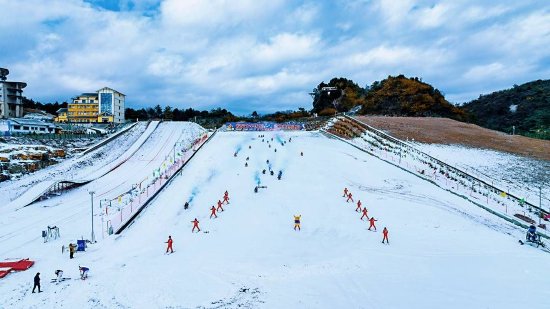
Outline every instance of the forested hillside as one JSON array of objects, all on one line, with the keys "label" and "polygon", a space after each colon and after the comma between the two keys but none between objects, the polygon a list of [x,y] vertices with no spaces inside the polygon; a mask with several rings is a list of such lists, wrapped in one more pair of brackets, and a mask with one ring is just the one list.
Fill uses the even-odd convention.
[{"label": "forested hillside", "polygon": [[471,115],[473,122],[484,127],[505,132],[511,133],[515,126],[515,133],[528,136],[540,138],[550,139],[550,80],[538,80],[519,85],[514,85],[514,88],[499,91],[486,95],[482,95],[477,99],[463,105],[463,109]]}]

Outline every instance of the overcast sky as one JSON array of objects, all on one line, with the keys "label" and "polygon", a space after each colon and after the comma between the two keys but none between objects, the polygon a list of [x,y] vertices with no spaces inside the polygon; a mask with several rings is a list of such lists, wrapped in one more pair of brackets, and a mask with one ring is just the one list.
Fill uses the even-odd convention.
[{"label": "overcast sky", "polygon": [[136,108],[160,104],[183,108],[211,109],[220,106],[238,114],[312,107],[309,91],[322,81],[328,82],[332,77],[347,77],[363,86],[391,75],[417,76],[441,90],[452,103],[460,103],[490,92],[533,80],[550,78],[550,7],[547,1],[491,1],[450,0],[446,1],[380,0],[314,1],[258,0],[88,0],[0,0],[0,66],[10,69],[9,79],[28,82],[25,96],[41,101],[65,101],[82,92],[90,92],[108,86],[127,94],[127,106]]}]

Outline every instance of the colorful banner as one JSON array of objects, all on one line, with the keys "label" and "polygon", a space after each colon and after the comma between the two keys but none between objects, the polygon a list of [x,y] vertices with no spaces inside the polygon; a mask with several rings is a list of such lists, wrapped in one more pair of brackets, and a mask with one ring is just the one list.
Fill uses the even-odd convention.
[{"label": "colorful banner", "polygon": [[229,122],[225,124],[225,131],[267,131],[290,130],[305,130],[305,124],[296,122],[277,123],[273,122],[260,122],[256,123],[244,122]]}]

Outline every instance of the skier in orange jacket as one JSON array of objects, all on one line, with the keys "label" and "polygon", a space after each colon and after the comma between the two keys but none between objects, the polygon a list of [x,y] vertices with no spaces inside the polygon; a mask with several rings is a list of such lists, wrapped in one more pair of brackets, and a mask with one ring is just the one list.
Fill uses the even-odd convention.
[{"label": "skier in orange jacket", "polygon": [[210,217],[211,219],[213,215],[216,219],[217,218],[216,211],[216,210],[215,206],[212,206],[210,210],[211,210],[211,214]]},{"label": "skier in orange jacket", "polygon": [[365,207],[362,211],[362,215],[360,219],[363,220],[363,217],[367,217],[365,218],[369,219],[368,212],[367,208]]},{"label": "skier in orange jacket", "polygon": [[361,212],[362,208],[361,206],[362,204],[360,200],[358,200],[357,205],[357,207],[355,211],[357,212]]},{"label": "skier in orange jacket", "polygon": [[348,195],[348,191],[347,186],[344,190],[344,194],[343,197],[347,197]]},{"label": "skier in orange jacket", "polygon": [[166,253],[168,253],[169,250],[172,254],[174,252],[172,246],[173,241],[172,240],[171,236],[169,236],[167,243],[166,241],[167,245]]},{"label": "skier in orange jacket", "polygon": [[199,231],[200,233],[199,222],[196,218],[192,221],[191,222],[193,223],[193,227],[192,231],[193,233],[196,227],[198,229],[198,233]]},{"label": "skier in orange jacket", "polygon": [[375,231],[376,231],[376,227],[374,222],[379,221],[377,220],[373,217],[372,217],[369,219],[370,225],[368,229],[368,230],[372,230],[371,229],[373,226]]},{"label": "skier in orange jacket", "polygon": [[219,200],[218,201],[218,205],[217,203],[218,207],[217,205],[217,211],[220,211],[221,208],[221,211],[225,211],[224,210],[222,206],[223,203]]},{"label": "skier in orange jacket", "polygon": [[348,194],[347,202],[349,202],[351,199],[352,203],[354,201],[352,197],[352,193],[351,192],[349,193]]},{"label": "skier in orange jacket", "polygon": [[228,191],[225,191],[223,201],[223,203],[229,204],[229,200]]},{"label": "skier in orange jacket", "polygon": [[389,244],[388,233],[388,231],[386,227],[384,227],[383,232],[383,238],[382,242],[383,244],[385,239],[387,242],[387,244]]}]

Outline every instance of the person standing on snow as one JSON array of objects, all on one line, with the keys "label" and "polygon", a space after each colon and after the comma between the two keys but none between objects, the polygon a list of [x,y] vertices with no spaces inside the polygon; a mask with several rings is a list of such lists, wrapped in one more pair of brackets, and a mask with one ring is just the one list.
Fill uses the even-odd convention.
[{"label": "person standing on snow", "polygon": [[357,212],[361,212],[362,207],[361,206],[362,204],[360,200],[358,200],[357,205],[357,207],[355,211]]},{"label": "person standing on snow", "polygon": [[76,251],[76,245],[75,245],[72,243],[70,243],[69,246],[70,255],[70,259],[73,259],[75,251]]},{"label": "person standing on snow", "polygon": [[221,208],[221,211],[225,211],[224,210],[222,206],[223,202],[222,204],[221,200],[218,200],[217,207],[217,211],[220,211]]},{"label": "person standing on snow", "polygon": [[362,211],[362,215],[360,219],[363,220],[363,217],[367,217],[365,218],[369,219],[368,212],[367,208],[365,207]]},{"label": "person standing on snow", "polygon": [[211,219],[213,215],[216,219],[217,218],[216,211],[216,210],[215,206],[212,206],[210,210],[211,210],[211,214],[210,217]]},{"label": "person standing on snow", "polygon": [[42,292],[40,288],[40,273],[38,272],[34,277],[34,284],[33,288],[32,293],[35,293],[35,289],[38,288],[38,291],[39,293]]},{"label": "person standing on snow", "polygon": [[193,224],[192,232],[194,232],[195,228],[196,228],[199,230],[196,232],[200,232],[199,223],[199,222],[196,217],[193,221],[191,221]]},{"label": "person standing on snow", "polygon": [[347,201],[345,202],[349,202],[351,200],[353,203],[354,201],[352,197],[352,193],[350,192],[349,191]]},{"label": "person standing on snow", "polygon": [[372,230],[371,229],[373,226],[375,231],[376,231],[376,227],[374,222],[379,221],[377,220],[373,217],[372,217],[369,219],[370,225],[368,229],[368,230]]},{"label": "person standing on snow", "polygon": [[173,241],[170,235],[168,239],[166,243],[167,243],[167,247],[166,252],[167,254],[169,250],[172,254],[174,252],[172,247]]},{"label": "person standing on snow", "polygon": [[388,233],[388,231],[386,227],[384,227],[382,234],[383,232],[383,238],[382,242],[383,244],[386,239],[387,243],[388,244],[389,244]]},{"label": "person standing on snow", "polygon": [[300,224],[301,215],[296,216],[295,214],[294,217],[294,229],[295,231],[297,227],[299,231],[300,230],[301,230],[300,226],[301,222]]},{"label": "person standing on snow", "polygon": [[344,190],[344,194],[343,197],[347,197],[348,195],[348,191],[347,186]]},{"label": "person standing on snow", "polygon": [[224,195],[223,202],[224,203],[229,204],[229,197],[227,191],[226,191]]}]

